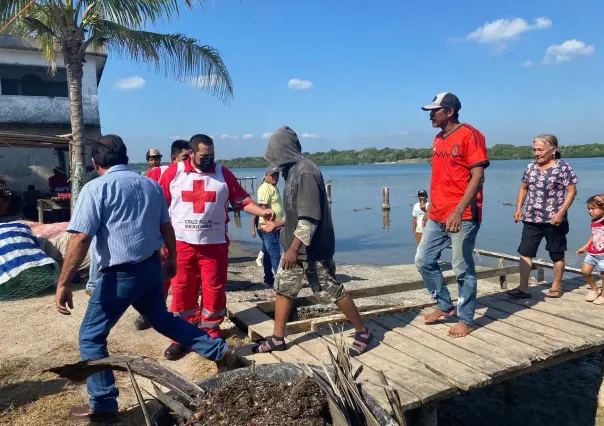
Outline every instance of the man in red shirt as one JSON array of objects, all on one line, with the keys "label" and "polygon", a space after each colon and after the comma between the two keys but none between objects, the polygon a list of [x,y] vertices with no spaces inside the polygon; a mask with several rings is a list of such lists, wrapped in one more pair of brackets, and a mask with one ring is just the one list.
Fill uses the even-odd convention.
[{"label": "man in red shirt", "polygon": [[435,138],[433,145],[431,188],[431,200],[424,218],[426,223],[423,236],[416,253],[415,263],[430,293],[437,303],[437,309],[424,317],[425,323],[430,324],[437,322],[441,318],[449,318],[455,314],[455,309],[438,263],[442,251],[451,245],[453,268],[456,274],[459,288],[457,308],[458,324],[449,330],[449,335],[453,337],[464,337],[472,331],[476,303],[477,281],[473,253],[476,237],[482,218],[484,171],[489,165],[484,136],[472,126],[458,122],[461,103],[453,93],[439,93],[430,104],[421,108],[425,111],[430,111],[432,126],[442,130]]},{"label": "man in red shirt", "polygon": [[[200,325],[211,337],[221,338],[219,324],[223,321],[226,311],[226,291],[229,241],[227,236],[228,210],[229,203],[236,208],[240,208],[250,214],[263,217],[267,220],[274,220],[273,210],[263,208],[257,205],[239,184],[232,172],[214,162],[214,146],[212,138],[205,135],[194,135],[190,141],[190,159],[170,166],[161,177],[159,183],[163,190],[169,208],[172,225],[175,230],[177,245],[177,276],[171,280],[172,298],[170,311],[194,323],[198,320],[195,314],[199,307],[199,276],[201,276],[201,287],[202,299]],[[188,353],[187,348],[173,341],[164,353],[168,360],[178,360]]]},{"label": "man in red shirt", "polygon": [[156,171],[161,170],[160,174],[161,173],[166,170],[168,166],[161,166],[161,162],[162,156],[159,150],[155,149],[149,149],[146,154],[146,158],[149,168],[147,172],[143,175],[149,178],[151,173]]}]

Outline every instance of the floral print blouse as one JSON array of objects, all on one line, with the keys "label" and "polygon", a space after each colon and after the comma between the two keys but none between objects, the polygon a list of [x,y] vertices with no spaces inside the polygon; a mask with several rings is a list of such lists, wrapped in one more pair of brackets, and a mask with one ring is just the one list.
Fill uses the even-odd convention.
[{"label": "floral print blouse", "polygon": [[537,169],[537,165],[535,161],[531,162],[526,168],[521,180],[528,185],[528,192],[523,213],[522,220],[526,222],[537,223],[549,223],[563,205],[566,193],[566,187],[573,184],[577,184],[579,181],[574,171],[570,165],[562,160],[558,159],[552,167],[541,171]]}]

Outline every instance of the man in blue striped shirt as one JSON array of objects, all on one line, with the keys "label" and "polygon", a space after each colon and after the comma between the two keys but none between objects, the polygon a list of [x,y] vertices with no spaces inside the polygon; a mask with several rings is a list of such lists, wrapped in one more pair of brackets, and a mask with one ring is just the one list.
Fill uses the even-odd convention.
[{"label": "man in blue striped shirt", "polygon": [[[217,362],[219,371],[234,367],[240,360],[233,350],[221,339],[212,339],[202,330],[167,312],[164,298],[162,269],[159,251],[165,242],[169,254],[164,266],[164,276],[174,277],[176,269],[176,242],[162,190],[157,183],[129,169],[126,146],[118,135],[106,135],[92,146],[93,164],[101,176],[83,187],[68,229],[72,234],[56,290],[56,307],[61,314],[70,315],[73,304],[70,284],[91,243],[95,242],[95,255],[101,270],[101,279],[91,297],[81,325],[79,341],[82,360],[98,360],[108,356],[107,335],[127,309],[132,306],[160,333],[178,342],[202,356]],[[117,391],[112,371],[108,370],[91,376],[86,380],[90,405],[72,408],[70,415],[75,419],[95,421],[107,420],[117,416]]]}]

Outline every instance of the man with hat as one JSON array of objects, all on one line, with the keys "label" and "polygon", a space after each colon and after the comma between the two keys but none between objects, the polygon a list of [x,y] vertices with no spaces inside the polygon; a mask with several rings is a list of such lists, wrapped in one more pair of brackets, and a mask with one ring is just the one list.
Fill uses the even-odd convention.
[{"label": "man with hat", "polygon": [[434,97],[433,102],[421,108],[430,112],[430,119],[433,127],[442,129],[436,136],[433,144],[432,171],[430,192],[431,200],[424,218],[425,225],[422,238],[416,254],[415,263],[429,291],[438,304],[432,313],[424,316],[425,323],[430,324],[437,322],[441,318],[451,318],[455,313],[455,309],[438,263],[442,251],[450,246],[452,250],[452,262],[459,286],[457,308],[458,324],[450,329],[449,335],[453,337],[464,337],[472,331],[476,303],[477,281],[473,253],[476,237],[482,218],[484,172],[489,165],[484,136],[478,130],[467,124],[459,122],[460,101],[453,93],[444,92]]},{"label": "man with hat", "polygon": [[[156,173],[160,175],[169,167],[167,166],[161,166],[161,162],[162,156],[159,150],[155,149],[150,149],[146,154],[146,158],[149,168],[145,175],[147,177],[154,177],[153,174]],[[153,180],[158,181],[159,177]]]},{"label": "man with hat", "polygon": [[[253,222],[253,227],[252,232],[253,238],[258,233],[262,241],[263,246],[262,248],[263,256],[262,260],[264,269],[264,285],[272,288],[274,284],[274,277],[276,273],[281,259],[280,230],[277,229],[271,232],[266,232],[262,230],[265,224],[264,218],[255,216]],[[276,216],[275,220],[282,220],[284,216],[283,202],[277,184],[279,180],[279,169],[272,165],[268,165],[263,182],[258,189],[257,193],[258,205],[272,210]]]},{"label": "man with hat", "polygon": [[427,191],[423,190],[419,190],[417,194],[418,201],[414,206],[412,212],[412,229],[418,246],[422,237],[424,225],[424,218],[427,211],[428,205],[428,196]]}]

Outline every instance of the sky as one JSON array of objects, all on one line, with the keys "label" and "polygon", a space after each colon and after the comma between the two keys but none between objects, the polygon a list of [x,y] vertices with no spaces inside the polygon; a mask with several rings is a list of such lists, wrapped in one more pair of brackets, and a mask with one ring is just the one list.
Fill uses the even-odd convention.
[{"label": "sky", "polygon": [[469,123],[485,134],[488,146],[503,143],[528,146],[539,132],[558,135],[561,145],[604,142],[599,126],[604,108],[603,70],[604,33],[601,29],[604,4],[602,0],[548,1],[494,0],[422,1],[372,0],[214,0],[202,10],[186,11],[174,20],[149,28],[159,32],[182,33],[220,50],[234,83],[234,98],[227,104],[190,85],[164,78],[147,65],[109,57],[99,88],[102,133],[117,133],[125,139],[132,162],[144,161],[145,150],[156,147],[168,158],[171,141],[201,132],[214,137],[217,158],[226,159],[245,156],[263,156],[269,134],[286,124],[299,134],[304,151],[314,152],[341,149],[430,147],[435,133],[426,113],[419,109],[440,92],[454,92],[461,100],[460,120]]}]

